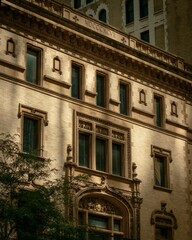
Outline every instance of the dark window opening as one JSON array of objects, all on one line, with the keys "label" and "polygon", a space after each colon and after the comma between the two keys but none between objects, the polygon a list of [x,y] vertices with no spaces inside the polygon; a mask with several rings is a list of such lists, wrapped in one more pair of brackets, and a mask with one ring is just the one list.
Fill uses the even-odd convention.
[{"label": "dark window opening", "polygon": [[26,74],[26,81],[34,84],[38,84],[39,83],[40,61],[40,51],[36,51],[32,49],[28,48],[27,51],[27,57]]},{"label": "dark window opening", "polygon": [[97,96],[97,105],[103,107],[105,107],[105,76],[103,75],[97,74],[96,84]]},{"label": "dark window opening", "polygon": [[73,64],[72,67],[72,97],[79,99],[81,98],[80,90],[81,86],[81,76],[82,70],[81,72],[81,67]]},{"label": "dark window opening", "polygon": [[39,142],[40,138],[39,134],[40,128],[40,120],[27,117],[28,116],[24,116],[24,121],[23,138],[23,151],[29,153],[33,154],[37,154],[38,155],[40,150],[40,146]]},{"label": "dark window opening", "polygon": [[77,9],[81,7],[81,0],[74,0],[74,8]]},{"label": "dark window opening", "polygon": [[99,20],[106,23],[107,21],[107,16],[106,11],[107,10],[103,9],[99,12]]},{"label": "dark window opening", "polygon": [[130,23],[134,21],[134,5],[133,0],[127,0],[125,4],[126,18],[126,24]]},{"label": "dark window opening", "polygon": [[148,30],[146,31],[145,31],[141,33],[140,34],[141,40],[145,41],[146,42],[150,42],[149,30]]},{"label": "dark window opening", "polygon": [[96,170],[102,171],[106,171],[106,153],[107,155],[106,146],[106,140],[101,139],[97,138],[96,141]]},{"label": "dark window opening", "polygon": [[139,4],[140,2],[140,18],[142,18],[148,16],[148,0],[140,0]]},{"label": "dark window opening", "polygon": [[80,133],[79,136],[79,164],[80,166],[89,167],[89,142],[90,142],[89,140],[90,136],[86,134]]}]

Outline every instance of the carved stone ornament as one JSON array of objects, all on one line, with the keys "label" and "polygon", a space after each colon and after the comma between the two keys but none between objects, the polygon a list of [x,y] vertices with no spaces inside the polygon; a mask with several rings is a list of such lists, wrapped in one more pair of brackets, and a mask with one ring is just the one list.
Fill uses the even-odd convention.
[{"label": "carved stone ornament", "polygon": [[88,122],[81,120],[79,120],[79,128],[90,130],[92,130],[92,124]]},{"label": "carved stone ornament", "polygon": [[124,134],[116,131],[112,131],[112,137],[117,139],[120,140],[125,140],[125,138]]},{"label": "carved stone ornament", "polygon": [[104,199],[93,197],[85,197],[81,199],[79,203],[79,207],[83,209],[90,210],[98,212],[106,213],[110,214],[121,215],[117,207],[112,204],[108,201]]},{"label": "carved stone ornament", "polygon": [[171,227],[175,229],[179,228],[178,227],[176,217],[174,215],[172,209],[169,213],[166,209],[166,203],[162,202],[161,205],[161,210],[157,210],[153,211],[152,215],[151,216],[151,225],[161,225],[167,227]]},{"label": "carved stone ornament", "polygon": [[109,133],[108,134],[108,129],[104,128],[100,126],[96,126],[96,132],[104,135],[108,135]]}]

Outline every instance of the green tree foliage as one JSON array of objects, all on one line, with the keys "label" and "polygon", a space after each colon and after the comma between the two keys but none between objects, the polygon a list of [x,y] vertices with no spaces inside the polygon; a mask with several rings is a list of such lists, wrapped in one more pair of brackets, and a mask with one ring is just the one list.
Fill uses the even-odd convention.
[{"label": "green tree foliage", "polygon": [[20,152],[19,146],[16,140],[17,136],[1,134],[0,137],[0,240],[11,240],[15,239],[22,240],[71,240],[78,239],[84,230],[82,227],[73,226],[73,221],[65,217],[65,207],[63,206],[71,207],[72,201],[70,193],[70,181],[64,177],[50,182],[50,177],[56,170],[51,168],[51,159],[42,159],[29,154],[24,154]]}]

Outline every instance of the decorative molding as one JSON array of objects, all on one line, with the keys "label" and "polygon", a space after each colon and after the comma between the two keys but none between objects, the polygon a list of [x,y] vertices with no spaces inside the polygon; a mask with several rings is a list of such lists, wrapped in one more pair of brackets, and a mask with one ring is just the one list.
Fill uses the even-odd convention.
[{"label": "decorative molding", "polygon": [[86,122],[88,121],[79,120],[79,128],[80,128],[92,131],[93,130],[92,123]]},{"label": "decorative molding", "polygon": [[147,106],[146,99],[146,94],[144,90],[142,89],[139,93],[139,103],[141,104],[145,104],[143,105]]},{"label": "decorative molding", "polygon": [[141,109],[135,108],[137,107],[132,107],[132,111],[137,113],[140,114],[141,114],[148,117],[153,118],[154,118],[154,114],[151,113],[143,110]]},{"label": "decorative molding", "polygon": [[151,146],[151,157],[155,157],[156,153],[158,155],[162,155],[166,157],[168,157],[166,158],[170,161],[168,162],[172,162],[172,160],[171,151],[166,149],[162,148],[152,145]]},{"label": "decorative molding", "polygon": [[105,199],[94,197],[83,197],[79,202],[79,207],[80,209],[84,209],[92,211],[104,213],[116,215],[121,215],[121,214],[118,208],[111,203]]},{"label": "decorative molding", "polygon": [[96,133],[97,133],[108,136],[109,134],[109,129],[96,125]]},{"label": "decorative molding", "polygon": [[10,54],[14,57],[16,57],[15,52],[15,43],[12,38],[11,38],[7,40],[7,44],[6,51],[5,50],[6,55]]},{"label": "decorative molding", "polygon": [[63,87],[67,89],[69,89],[71,86],[71,84],[64,81],[58,80],[54,78],[47,75],[44,75],[44,80],[48,82],[50,82]]},{"label": "decorative molding", "polygon": [[166,227],[170,227],[176,229],[178,228],[177,220],[176,219],[175,214],[174,216],[172,209],[169,213],[166,209],[166,206],[167,204],[163,202],[161,204],[161,210],[156,210],[152,212],[151,219],[151,225],[158,225]]},{"label": "decorative molding", "polygon": [[[89,19],[79,13],[77,15],[82,20],[75,24],[70,17],[69,21],[64,21],[63,17],[66,18],[66,16],[56,17],[55,13],[60,15],[60,10],[56,11],[52,9],[48,17],[57,23],[59,21],[63,27],[46,22],[46,18],[42,19],[43,16],[47,16],[47,11],[43,11],[43,8],[47,10],[43,3],[39,3],[39,7],[27,1],[20,1],[21,7],[32,10],[30,14],[26,14],[26,13],[13,8],[9,7],[7,2],[6,12],[4,7],[1,12],[3,23],[1,24],[11,25],[11,27],[21,31],[28,31],[29,34],[35,34],[37,31],[43,42],[45,40],[58,45],[60,47],[68,48],[68,50],[73,51],[75,46],[77,51],[77,52],[85,55],[92,56],[95,60],[99,59],[108,63],[111,59],[111,65],[121,71],[129,73],[131,71],[138,75],[145,74],[146,76],[145,81],[156,85],[162,84],[167,90],[171,90],[178,94],[178,92],[189,99],[192,99],[192,85],[190,81],[192,78],[192,74],[185,71],[185,64],[183,64],[181,59],[149,45],[130,36],[127,42],[130,46],[125,45],[122,43],[118,45],[119,38],[114,37],[110,34],[115,34],[115,36],[119,36],[120,32],[101,23],[89,18]],[[34,8],[39,8],[40,6],[42,10],[42,16],[38,17],[33,14]],[[82,24],[83,19],[86,23],[85,26],[81,28],[82,34],[79,36],[79,24]],[[98,32],[91,31],[96,26],[103,29],[100,34]],[[87,39],[87,29],[89,29],[93,40]],[[96,35],[97,34],[98,41],[102,41],[102,46],[94,41]],[[123,52],[129,53],[129,56],[134,56],[134,60],[123,53]],[[67,9],[69,14],[69,16],[74,12],[70,9]],[[113,50],[106,45],[113,45]],[[108,41],[109,37],[113,37],[111,41]],[[167,69],[171,74],[165,73]],[[77,31],[72,33],[71,29]],[[150,66],[148,64],[153,64],[154,67]],[[63,5],[58,5],[59,9]],[[135,41],[135,45],[130,43]],[[135,69],[140,73],[136,73]],[[189,81],[185,81],[186,77]],[[22,19],[25,18],[25,23]],[[9,2],[14,2],[13,0]]]},{"label": "decorative molding", "polygon": [[91,91],[86,89],[85,91],[85,95],[95,98],[93,97],[96,97],[97,93]]},{"label": "decorative molding", "polygon": [[18,118],[21,118],[23,113],[29,114],[33,116],[37,116],[38,117],[43,118],[44,124],[46,126],[48,126],[48,113],[45,111],[35,108],[25,105],[24,105],[20,103],[18,107],[18,115],[17,113]]},{"label": "decorative molding", "polygon": [[25,70],[26,69],[21,66],[7,61],[2,59],[0,59],[0,65],[2,65],[9,68],[23,73]]},{"label": "decorative molding", "polygon": [[54,72],[58,72],[61,76],[62,75],[61,66],[61,62],[58,56],[56,56],[55,58],[54,56],[53,63],[53,67],[52,71]]},{"label": "decorative molding", "polygon": [[180,123],[174,121],[166,118],[165,121],[166,123],[174,126],[185,130],[187,131],[188,130],[188,126],[186,125],[184,125]]},{"label": "decorative molding", "polygon": [[116,105],[114,106],[118,106],[120,103],[121,102],[115,99],[110,98],[109,100],[111,104]]}]

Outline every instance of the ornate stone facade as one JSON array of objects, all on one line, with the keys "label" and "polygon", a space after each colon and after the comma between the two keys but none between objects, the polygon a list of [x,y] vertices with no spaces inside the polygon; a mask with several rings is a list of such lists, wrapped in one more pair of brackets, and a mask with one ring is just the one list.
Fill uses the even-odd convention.
[{"label": "ornate stone facade", "polygon": [[[56,159],[53,164],[55,168],[59,169],[58,174],[63,174],[71,180],[71,192],[74,202],[73,208],[68,211],[74,218],[74,224],[85,224],[88,228],[93,228],[95,232],[110,235],[112,240],[116,237],[135,240],[146,239],[153,240],[166,229],[164,234],[170,234],[170,240],[182,239],[189,240],[191,235],[191,196],[192,122],[192,67],[179,57],[172,55],[85,15],[67,6],[51,0],[44,1],[34,0],[1,0],[0,7],[0,106],[1,111],[0,132],[20,133],[21,150],[24,151],[24,125],[26,120],[36,124],[39,135],[36,139],[40,158],[49,157]],[[85,174],[91,176],[85,182],[75,181],[73,177],[79,174]],[[104,106],[98,104],[102,100],[106,102]],[[166,211],[165,202],[171,211]],[[157,211],[161,203],[163,208]],[[34,66],[33,70],[28,66]]]}]

